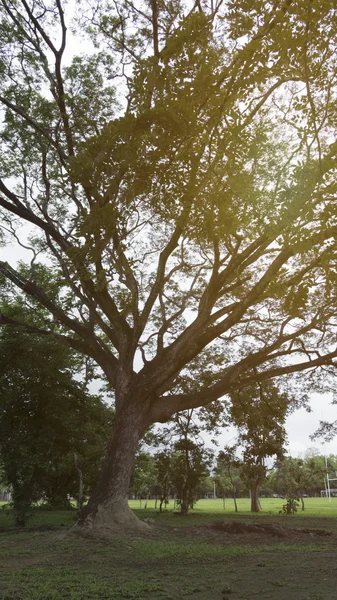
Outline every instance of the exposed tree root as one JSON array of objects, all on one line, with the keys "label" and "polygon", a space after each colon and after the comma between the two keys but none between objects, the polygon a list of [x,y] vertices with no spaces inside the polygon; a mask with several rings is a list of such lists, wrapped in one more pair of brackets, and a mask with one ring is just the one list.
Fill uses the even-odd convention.
[{"label": "exposed tree root", "polygon": [[149,523],[139,519],[130,509],[123,509],[110,511],[105,508],[100,507],[94,517],[90,514],[83,520],[79,519],[72,528],[71,532],[88,538],[107,539],[111,539],[117,537],[146,535],[150,533],[152,529]]}]

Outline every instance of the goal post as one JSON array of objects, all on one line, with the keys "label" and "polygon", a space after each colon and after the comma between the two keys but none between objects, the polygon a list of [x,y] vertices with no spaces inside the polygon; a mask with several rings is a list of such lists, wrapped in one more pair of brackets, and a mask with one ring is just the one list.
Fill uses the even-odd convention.
[{"label": "goal post", "polygon": [[331,502],[331,493],[335,494],[337,491],[337,489],[335,488],[331,488],[330,483],[330,482],[337,481],[337,478],[329,478],[328,474],[327,474],[325,479],[324,477],[325,490],[321,490],[321,497],[324,496],[329,498],[329,502]]}]

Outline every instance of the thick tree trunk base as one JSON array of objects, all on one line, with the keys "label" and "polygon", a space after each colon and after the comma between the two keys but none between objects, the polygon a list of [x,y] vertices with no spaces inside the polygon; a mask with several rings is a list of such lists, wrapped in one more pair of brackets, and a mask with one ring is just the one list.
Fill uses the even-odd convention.
[{"label": "thick tree trunk base", "polygon": [[95,514],[90,512],[84,517],[80,517],[72,529],[72,532],[80,535],[84,537],[88,537],[104,539],[112,539],[113,537],[146,535],[150,533],[152,528],[148,523],[139,519],[127,505],[120,506],[99,505]]},{"label": "thick tree trunk base", "polygon": [[110,539],[136,536],[147,534],[152,530],[149,524],[139,519],[129,507],[128,502],[128,493],[135,456],[141,436],[145,429],[143,421],[143,416],[137,404],[135,406],[124,404],[123,410],[116,412],[113,433],[101,471],[95,488],[88,502],[79,515],[78,521],[73,528],[74,532],[86,537]]}]

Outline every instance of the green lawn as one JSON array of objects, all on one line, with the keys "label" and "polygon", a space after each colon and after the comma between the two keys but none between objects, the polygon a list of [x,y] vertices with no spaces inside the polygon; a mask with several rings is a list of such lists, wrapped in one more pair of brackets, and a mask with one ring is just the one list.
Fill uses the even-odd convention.
[{"label": "green lawn", "polygon": [[[337,517],[337,498],[332,498],[330,503],[328,498],[305,498],[305,510],[303,514],[298,507],[299,514],[311,516],[316,516]],[[198,501],[191,513],[198,514],[210,513],[215,514],[221,514],[221,515],[234,513],[234,503],[232,499],[226,499],[224,508],[222,499],[203,499]],[[262,514],[269,514],[278,515],[285,501],[281,498],[261,498]],[[250,500],[247,498],[237,499],[239,513],[250,513]],[[143,499],[141,505],[139,500],[129,500],[130,507],[135,510],[144,508],[145,503]],[[153,511],[155,508],[155,500],[148,500],[147,511]],[[174,510],[174,504],[172,499],[166,509],[170,512]],[[179,511],[179,507],[176,507],[175,511]]]},{"label": "green lawn", "polygon": [[[197,502],[194,509],[190,511],[190,515],[200,516],[200,523],[212,519],[212,515],[220,516],[235,515],[233,499],[226,499],[224,510],[222,499],[202,499]],[[299,505],[298,512],[295,516],[314,517],[337,517],[337,498],[332,498],[330,503],[327,498],[305,498],[305,510],[303,513]],[[67,526],[71,525],[76,517],[76,511],[62,511],[34,510],[34,517],[29,523],[34,526],[51,525],[59,526],[62,525]],[[278,515],[285,501],[281,498],[261,498],[262,512],[254,516]],[[130,500],[129,505],[134,510],[144,519],[148,515],[150,517],[155,510],[155,500],[149,500],[145,511],[144,507],[145,501]],[[0,502],[0,528],[7,528],[13,526],[10,510],[1,510],[1,507],[6,503]],[[173,512],[179,512],[179,507],[175,507],[172,499],[169,504],[160,516],[169,526],[173,521]],[[239,514],[238,517],[250,514],[250,501],[247,497],[237,500]],[[179,527],[182,520],[178,520]],[[159,509],[159,502],[156,508]]]},{"label": "green lawn", "polygon": [[[139,509],[140,503],[134,500],[130,504],[140,518],[152,517],[154,525],[149,534],[144,537],[126,535],[108,540],[84,539],[68,532],[76,517],[76,511],[51,511],[37,507],[27,528],[20,530],[14,529],[10,510],[0,510],[0,600],[238,600],[322,600],[326,597],[335,598],[336,578],[337,500],[317,499],[306,499],[306,512],[299,512],[293,516],[278,515],[283,499],[261,499],[263,511],[260,515],[249,514],[249,499],[238,500],[240,514],[235,514],[232,500],[227,500],[224,512],[222,500],[201,500],[187,518],[173,513],[173,501],[161,515],[154,508],[154,501],[149,501],[147,510]],[[287,528],[290,534],[280,538],[264,533],[227,534],[214,526],[214,521],[227,522],[240,519],[246,523],[273,524]],[[330,536],[320,536],[305,529],[332,531]],[[298,532],[297,528],[304,528],[304,533]]]}]

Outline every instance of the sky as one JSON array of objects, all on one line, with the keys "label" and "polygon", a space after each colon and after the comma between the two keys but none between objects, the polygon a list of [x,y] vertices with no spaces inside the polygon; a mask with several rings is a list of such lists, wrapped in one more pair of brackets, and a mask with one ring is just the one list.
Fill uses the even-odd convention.
[{"label": "sky", "polygon": [[312,441],[309,436],[313,434],[318,427],[320,420],[331,421],[337,420],[337,405],[331,405],[332,399],[332,394],[328,395],[312,394],[310,401],[312,412],[308,413],[304,408],[298,410],[288,417],[286,424],[289,442],[288,451],[292,456],[297,457],[301,455],[307,448],[314,447],[318,449],[322,454],[337,454],[337,436],[331,443],[325,443],[321,439]]},{"label": "sky", "polygon": [[[313,441],[309,438],[316,430],[319,426],[320,420],[331,421],[337,420],[337,405],[331,405],[332,399],[332,395],[328,394],[322,395],[315,393],[310,396],[310,405],[312,412],[308,412],[303,408],[297,410],[288,417],[286,421],[286,427],[288,442],[286,448],[287,454],[295,458],[301,458],[307,449],[314,448],[319,451],[321,455],[337,454],[337,437],[329,443],[324,442],[324,440],[318,439]],[[236,432],[235,426],[225,429],[218,439],[219,445],[219,449],[225,445],[235,444]]]}]

